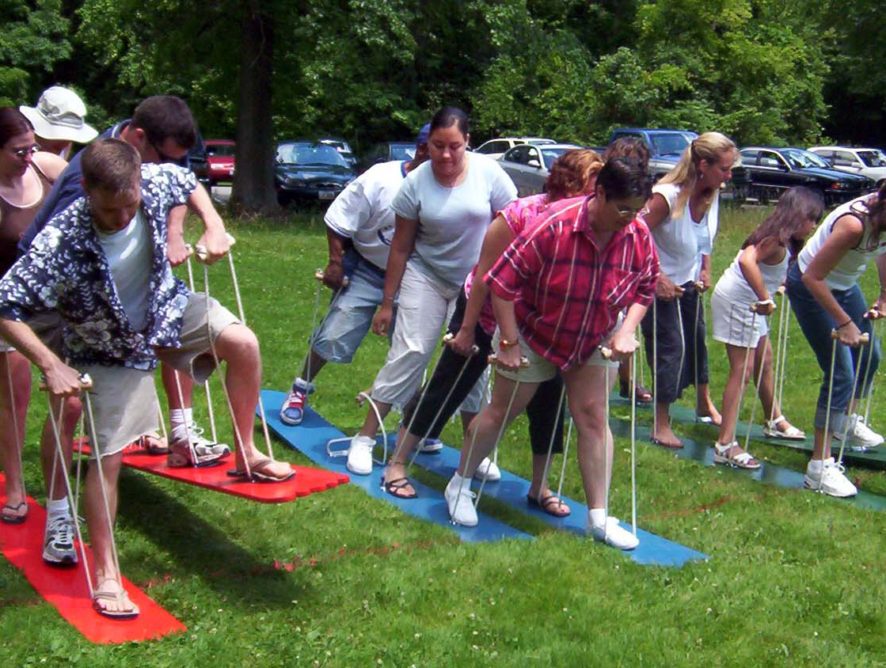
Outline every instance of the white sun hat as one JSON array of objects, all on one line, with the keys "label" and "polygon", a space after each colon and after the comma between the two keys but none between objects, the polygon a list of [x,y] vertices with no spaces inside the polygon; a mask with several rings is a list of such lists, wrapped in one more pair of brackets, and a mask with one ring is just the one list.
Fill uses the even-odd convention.
[{"label": "white sun hat", "polygon": [[35,108],[23,105],[18,108],[33,125],[36,135],[45,139],[69,141],[85,144],[93,140],[99,133],[84,121],[87,111],[85,105],[79,96],[72,90],[59,86],[47,88],[41,95]]}]

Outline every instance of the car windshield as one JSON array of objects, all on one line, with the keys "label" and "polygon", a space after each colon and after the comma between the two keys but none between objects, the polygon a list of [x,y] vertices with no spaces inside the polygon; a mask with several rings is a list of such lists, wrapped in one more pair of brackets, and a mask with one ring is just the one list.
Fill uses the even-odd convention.
[{"label": "car windshield", "polygon": [[411,144],[390,144],[390,154],[392,160],[412,160],[415,156],[415,146]]},{"label": "car windshield", "polygon": [[283,144],[278,147],[277,152],[278,161],[285,164],[347,166],[346,162],[334,148],[324,144]]},{"label": "car windshield", "polygon": [[226,144],[222,145],[210,145],[206,145],[207,155],[211,157],[233,157],[235,154],[235,146]]},{"label": "car windshield", "polygon": [[809,151],[798,149],[783,149],[781,154],[787,161],[792,168],[829,168],[830,166],[823,158]]},{"label": "car windshield", "polygon": [[681,155],[685,148],[689,145],[690,141],[684,134],[677,132],[671,133],[657,133],[650,136],[655,155]]},{"label": "car windshield", "polygon": [[882,151],[876,150],[857,151],[858,156],[867,167],[886,167],[886,156]]},{"label": "car windshield", "polygon": [[557,142],[551,139],[541,138],[530,138],[526,143],[537,145],[547,145],[554,144]]},{"label": "car windshield", "polygon": [[560,148],[542,148],[541,151],[546,169],[550,170],[555,160],[566,152],[573,149],[562,147]]}]

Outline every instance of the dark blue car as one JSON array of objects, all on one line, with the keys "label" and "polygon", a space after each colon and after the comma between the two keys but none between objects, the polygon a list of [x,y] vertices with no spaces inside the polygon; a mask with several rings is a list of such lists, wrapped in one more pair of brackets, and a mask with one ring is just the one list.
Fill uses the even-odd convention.
[{"label": "dark blue car", "polygon": [[278,144],[276,151],[275,178],[275,185],[280,203],[284,205],[293,200],[332,201],[356,176],[354,170],[336,149],[326,144],[308,141],[285,141]]}]

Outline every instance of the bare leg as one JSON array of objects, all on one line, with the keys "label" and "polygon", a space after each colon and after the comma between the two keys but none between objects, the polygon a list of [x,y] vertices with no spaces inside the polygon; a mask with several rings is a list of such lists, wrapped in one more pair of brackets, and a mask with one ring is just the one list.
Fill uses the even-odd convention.
[{"label": "bare leg", "polygon": [[[58,428],[64,459],[64,463],[53,464],[56,457],[56,444],[51,415],[47,417],[41,438],[41,463],[46,489],[47,499],[56,500],[66,498],[65,476],[70,469],[73,450],[73,437],[82,409],[82,405],[78,397],[69,397],[61,401],[54,399],[52,412],[57,418],[61,413],[62,421]],[[53,480],[53,469],[55,469],[55,479]]]},{"label": "bare leg", "polygon": [[745,362],[748,348],[726,344],[727,357],[730,365],[729,373],[724,392],[722,407],[722,419],[719,431],[718,442],[723,445],[732,443],[735,439],[735,433],[738,417],[739,406],[743,392],[753,371],[748,361],[747,370],[744,379],[742,372],[745,368]]},{"label": "bare leg", "polygon": [[[27,413],[31,387],[30,362],[18,352],[0,353],[0,417],[3,421],[3,428],[0,432],[0,450],[6,482],[7,505],[14,508],[26,501],[26,493],[21,465],[21,454],[23,447]],[[20,511],[9,515],[23,517],[27,510],[23,506]]]},{"label": "bare leg", "polygon": [[[188,374],[184,373],[178,372],[172,367],[166,364],[161,364],[161,378],[167,397],[168,405],[170,409],[191,408],[192,404],[194,381]],[[176,381],[177,374],[181,389],[181,398]]]},{"label": "bare leg", "polygon": [[[225,328],[215,341],[215,348],[220,359],[227,363],[225,382],[231,402],[232,414],[235,426],[235,441],[242,439],[242,443],[237,443],[236,454],[237,467],[240,471],[245,468],[242,459],[245,456],[252,469],[253,464],[266,460],[266,456],[262,454],[256,449],[253,438],[255,417],[254,412],[258,401],[261,378],[261,360],[258,341],[253,332],[242,324],[232,324]],[[264,466],[265,471],[272,476],[284,475],[292,470],[286,462],[275,462]]]},{"label": "bare leg", "polygon": [[670,404],[661,402],[656,402],[655,407],[655,429],[653,432],[652,437],[656,443],[673,448],[682,448],[683,444],[673,431],[670,425],[669,414],[669,408]]},{"label": "bare leg", "polygon": [[710,389],[708,383],[700,383],[697,387],[697,405],[696,412],[699,417],[710,417],[713,425],[720,425],[722,421],[722,417],[712,401],[710,394]]},{"label": "bare leg", "polygon": [[319,355],[312,349],[309,353],[309,359],[305,361],[300,378],[309,383],[318,375],[327,362],[324,358]]},{"label": "bare leg", "polygon": [[[361,435],[374,438],[380,428],[381,424],[374,410],[370,407],[368,411],[362,427],[358,433]],[[392,408],[392,404],[375,400],[375,405],[379,413],[382,420],[385,418]]]}]

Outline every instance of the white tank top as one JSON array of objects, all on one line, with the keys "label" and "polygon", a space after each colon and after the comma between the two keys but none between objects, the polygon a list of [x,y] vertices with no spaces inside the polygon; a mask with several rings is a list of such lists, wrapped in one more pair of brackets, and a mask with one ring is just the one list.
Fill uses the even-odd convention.
[{"label": "white tank top", "polygon": [[[733,261],[725,271],[723,275],[717,283],[715,291],[734,304],[747,305],[748,308],[759,299],[747,281],[739,265],[739,261],[742,251],[740,250]],[[784,258],[778,264],[772,265],[759,262],[758,266],[761,273],[766,290],[772,296],[785,279],[789,260],[789,253],[785,251]]]},{"label": "white tank top", "polygon": [[[870,229],[863,216],[859,216],[865,226],[862,239],[858,246],[847,251],[825,279],[826,285],[833,290],[847,290],[856,285],[871,259],[886,253],[886,234],[882,235],[877,246],[870,248]],[[799,268],[804,273],[832,233],[836,222],[842,216],[859,210],[864,210],[864,202],[869,198],[875,198],[876,194],[862,196],[843,204],[830,213],[804,246],[798,257]]]}]

